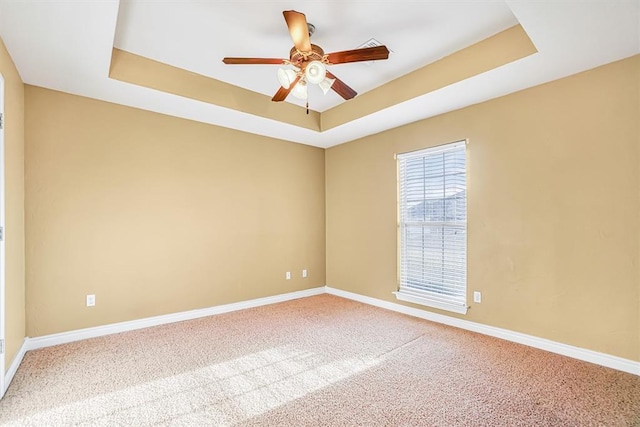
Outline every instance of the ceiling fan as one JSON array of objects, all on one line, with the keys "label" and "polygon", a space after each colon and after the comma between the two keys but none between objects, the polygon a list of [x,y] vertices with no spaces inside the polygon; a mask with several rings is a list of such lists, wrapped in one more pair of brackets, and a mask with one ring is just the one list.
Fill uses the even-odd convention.
[{"label": "ceiling fan", "polygon": [[321,47],[310,43],[310,37],[315,29],[312,24],[308,24],[304,14],[296,11],[291,10],[282,12],[295,46],[290,51],[289,59],[269,58],[249,58],[227,57],[223,58],[223,63],[237,65],[254,64],[292,65],[294,69],[278,68],[278,79],[281,86],[271,100],[277,102],[284,101],[290,93],[301,99],[307,99],[307,83],[317,84],[326,94],[330,88],[346,100],[354,98],[358,93],[326,69],[326,65],[331,65],[363,61],[368,61],[388,59],[389,51],[385,46],[380,46],[343,51],[326,54]]}]

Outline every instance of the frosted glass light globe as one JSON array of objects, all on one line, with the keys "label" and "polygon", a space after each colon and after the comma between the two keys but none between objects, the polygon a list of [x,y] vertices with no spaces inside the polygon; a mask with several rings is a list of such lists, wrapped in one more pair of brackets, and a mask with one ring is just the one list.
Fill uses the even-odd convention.
[{"label": "frosted glass light globe", "polygon": [[306,79],[309,83],[318,84],[324,80],[326,75],[326,67],[322,62],[318,61],[312,61],[306,66],[305,73]]}]

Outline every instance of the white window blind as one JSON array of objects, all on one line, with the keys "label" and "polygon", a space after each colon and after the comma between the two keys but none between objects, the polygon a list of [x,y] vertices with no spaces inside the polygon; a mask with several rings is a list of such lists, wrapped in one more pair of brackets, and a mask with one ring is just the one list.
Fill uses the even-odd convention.
[{"label": "white window blind", "polygon": [[413,152],[397,155],[399,178],[399,225],[400,259],[399,289],[395,296],[399,299],[466,314],[466,230],[467,216],[466,193],[466,141],[454,143]]}]

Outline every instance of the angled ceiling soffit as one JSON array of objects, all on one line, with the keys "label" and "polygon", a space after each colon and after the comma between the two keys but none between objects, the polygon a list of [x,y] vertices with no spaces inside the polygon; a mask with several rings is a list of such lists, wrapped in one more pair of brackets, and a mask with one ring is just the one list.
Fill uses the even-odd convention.
[{"label": "angled ceiling soffit", "polygon": [[322,113],[311,111],[307,115],[304,108],[285,102],[275,103],[267,96],[209,77],[166,64],[113,47],[109,74],[110,78],[132,84],[153,89],[296,126],[319,132],[331,129],[395,105],[429,93],[534,54],[537,50],[521,25],[517,25],[407,74]]},{"label": "angled ceiling soffit", "polygon": [[153,89],[230,109],[305,128],[316,131],[320,130],[320,113],[311,110],[308,115],[304,108],[288,103],[278,103],[272,102],[270,97],[199,74],[163,63],[113,47],[109,74],[110,78],[132,84]]},{"label": "angled ceiling soffit", "polygon": [[322,113],[321,120],[321,130],[328,130],[398,104],[429,93],[534,54],[538,51],[520,24],[508,29],[398,78],[392,81]]}]

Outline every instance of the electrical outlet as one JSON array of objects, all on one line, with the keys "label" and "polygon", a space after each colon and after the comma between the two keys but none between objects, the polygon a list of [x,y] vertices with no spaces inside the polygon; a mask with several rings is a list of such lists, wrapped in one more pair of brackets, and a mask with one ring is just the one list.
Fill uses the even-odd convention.
[{"label": "electrical outlet", "polygon": [[91,294],[86,296],[86,306],[89,307],[95,306],[96,301],[95,298],[95,294]]},{"label": "electrical outlet", "polygon": [[290,280],[291,278],[291,272],[286,272],[285,276],[286,280]]},{"label": "electrical outlet", "polygon": [[304,269],[302,271],[302,277],[305,278],[307,277],[307,271],[308,270]]},{"label": "electrical outlet", "polygon": [[477,303],[481,303],[481,292],[477,291],[474,291],[474,302]]}]

